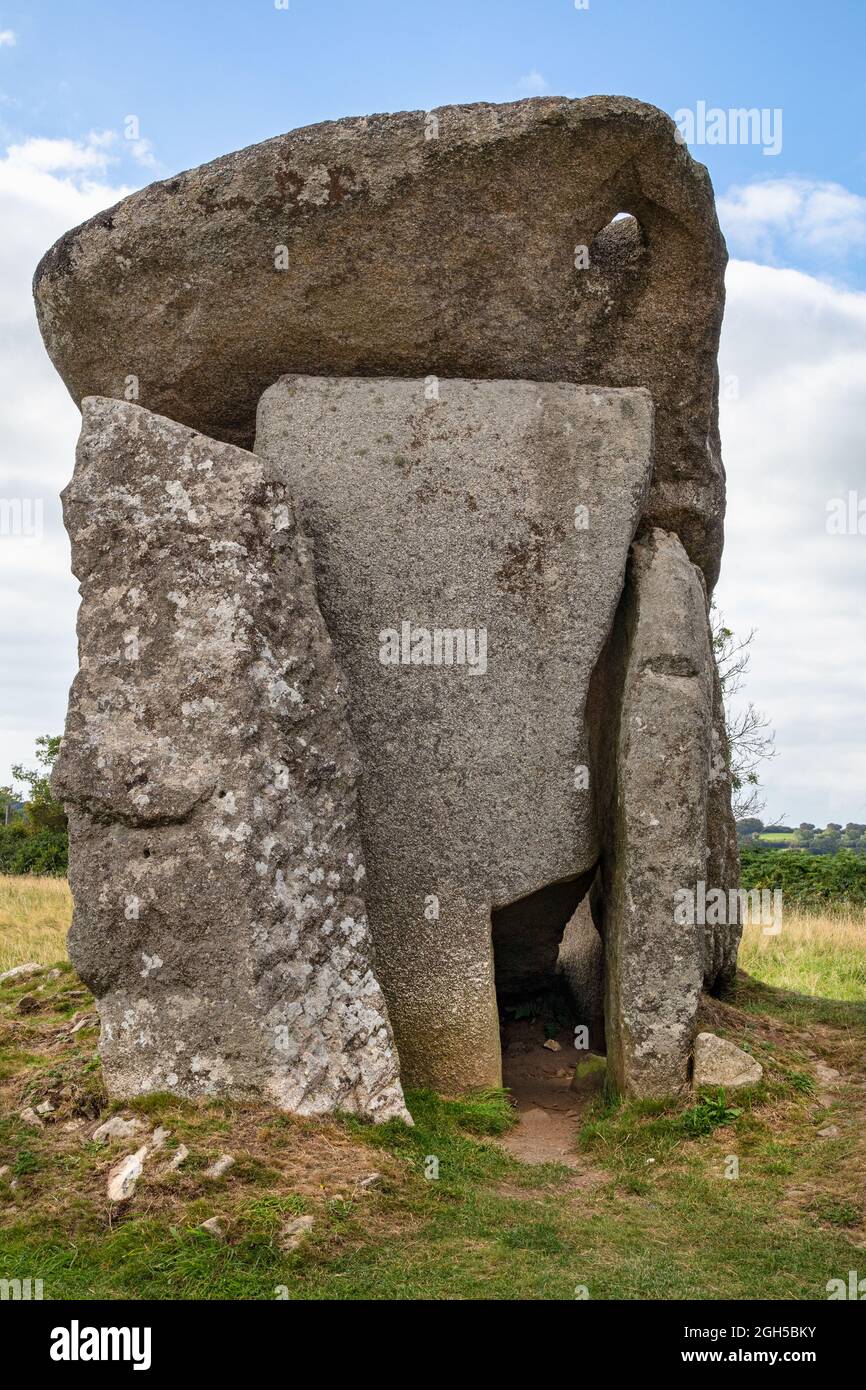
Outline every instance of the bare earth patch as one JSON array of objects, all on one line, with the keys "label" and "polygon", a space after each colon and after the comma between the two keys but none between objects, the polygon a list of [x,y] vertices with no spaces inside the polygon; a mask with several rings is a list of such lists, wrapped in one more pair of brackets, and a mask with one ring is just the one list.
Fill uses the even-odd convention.
[{"label": "bare earth patch", "polygon": [[504,1150],[520,1161],[528,1164],[561,1163],[575,1170],[589,1169],[585,1158],[577,1152],[577,1140],[582,1117],[591,1098],[598,1091],[588,1086],[578,1093],[573,1087],[574,1068],[584,1054],[575,1051],[572,1031],[563,1028],[552,1040],[559,1050],[546,1048],[544,1033],[537,1020],[507,1020],[502,1031],[503,1059],[503,1081],[519,1114],[517,1125],[497,1141]]}]

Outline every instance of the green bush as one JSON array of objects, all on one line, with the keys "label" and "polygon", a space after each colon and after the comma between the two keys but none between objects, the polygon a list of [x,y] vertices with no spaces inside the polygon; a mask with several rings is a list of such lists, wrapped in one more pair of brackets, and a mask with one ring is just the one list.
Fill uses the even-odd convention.
[{"label": "green bush", "polygon": [[0,826],[0,872],[9,873],[19,872],[13,867],[21,851],[23,841],[28,837],[27,827],[23,821],[16,821],[7,826]]},{"label": "green bush", "polygon": [[32,830],[23,822],[16,822],[8,826],[0,826],[0,873],[17,874],[65,875],[68,867],[68,836],[65,830],[42,829]]},{"label": "green bush", "polygon": [[774,850],[743,848],[741,852],[741,887],[745,889],[782,889],[785,903],[806,910],[819,910],[846,904],[857,906],[866,905],[866,857],[846,849],[818,855],[798,850]]},{"label": "green bush", "polygon": [[[68,869],[68,840],[67,821],[63,805],[54,799],[51,790],[51,772],[61,745],[60,736],[43,735],[36,739],[35,757],[39,766],[35,769],[14,765],[12,769],[15,779],[25,784],[30,794],[24,802],[23,815],[0,827],[0,873],[65,876]],[[6,817],[16,804],[12,788],[0,787],[0,802]]]}]

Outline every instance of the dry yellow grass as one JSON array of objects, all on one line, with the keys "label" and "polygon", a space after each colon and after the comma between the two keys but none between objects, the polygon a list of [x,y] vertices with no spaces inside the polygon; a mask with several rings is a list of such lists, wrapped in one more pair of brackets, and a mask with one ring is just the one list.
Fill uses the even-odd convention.
[{"label": "dry yellow grass", "polygon": [[[767,935],[761,926],[745,927],[738,961],[745,971],[769,985],[803,994],[844,1001],[866,1001],[866,912],[840,910],[832,915],[785,914],[780,935]],[[66,958],[66,935],[71,920],[72,904],[67,882],[64,878],[0,875],[0,971],[29,960],[47,964]]]},{"label": "dry yellow grass", "polygon": [[777,935],[767,935],[761,925],[747,926],[744,930],[739,956],[739,965],[750,974],[772,986],[823,998],[862,1002],[866,999],[866,912],[850,910],[828,915],[784,914],[782,921],[782,931]]},{"label": "dry yellow grass", "polygon": [[49,964],[66,958],[66,935],[71,920],[72,902],[66,878],[0,875],[0,972],[27,961]]}]

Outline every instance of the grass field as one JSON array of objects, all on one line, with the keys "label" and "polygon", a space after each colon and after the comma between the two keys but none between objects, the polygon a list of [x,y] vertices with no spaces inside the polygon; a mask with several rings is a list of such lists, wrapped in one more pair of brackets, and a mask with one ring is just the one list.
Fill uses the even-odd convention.
[{"label": "grass field", "polygon": [[777,988],[842,1001],[866,1001],[866,912],[861,910],[830,915],[785,914],[780,935],[767,935],[761,926],[748,926],[744,930],[739,957],[740,967],[756,978]]},{"label": "grass field", "polygon": [[[58,963],[55,970],[0,986],[0,1278],[42,1278],[46,1298],[574,1299],[585,1289],[591,1299],[825,1299],[827,1282],[863,1265],[866,1223],[862,1175],[866,1161],[866,930],[862,921],[787,919],[781,937],[747,931],[737,992],[729,1002],[706,1000],[702,1024],[748,1047],[764,1066],[764,1081],[752,1093],[627,1105],[598,1096],[575,1121],[575,1166],[521,1164],[496,1143],[515,1117],[503,1093],[447,1101],[425,1091],[408,1097],[417,1126],[297,1121],[265,1106],[188,1102],[160,1094],[122,1106],[107,1100],[96,1053],[97,1031],[90,997],[63,958],[62,940],[70,909],[63,883],[0,879],[0,959],[4,967],[23,959]],[[170,1130],[164,1149],[149,1157],[133,1200],[119,1206],[106,1200],[107,1171],[141,1140],[96,1144],[90,1135],[114,1111]],[[237,1160],[224,1178],[207,1177],[206,1168],[223,1151]],[[40,1125],[20,1114],[46,1101],[53,1107]],[[300,1238],[287,1235],[286,1226],[303,1215],[314,1223]],[[224,1240],[200,1228],[212,1216],[220,1217]],[[169,1169],[179,1143],[190,1151],[181,1168]]]},{"label": "grass field", "polygon": [[72,904],[68,883],[65,878],[0,875],[0,972],[27,961],[49,964],[66,958],[66,935],[71,920]]}]

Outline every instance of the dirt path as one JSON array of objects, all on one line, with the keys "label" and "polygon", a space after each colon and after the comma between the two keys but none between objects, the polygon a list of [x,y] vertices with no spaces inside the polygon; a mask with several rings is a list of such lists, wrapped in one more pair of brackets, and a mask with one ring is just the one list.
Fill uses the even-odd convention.
[{"label": "dirt path", "polygon": [[510,1091],[519,1113],[518,1124],[498,1141],[513,1157],[530,1164],[557,1162],[576,1169],[585,1168],[585,1160],[576,1151],[576,1140],[581,1118],[589,1100],[601,1085],[600,1077],[577,1093],[572,1087],[575,1065],[587,1056],[574,1050],[572,1034],[567,1028],[556,1035],[559,1051],[544,1047],[543,1031],[537,1021],[522,1020],[505,1023],[502,1033],[503,1053],[503,1083]]}]

